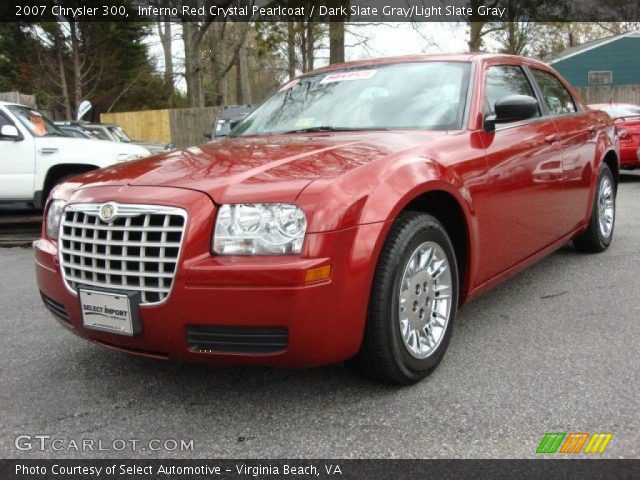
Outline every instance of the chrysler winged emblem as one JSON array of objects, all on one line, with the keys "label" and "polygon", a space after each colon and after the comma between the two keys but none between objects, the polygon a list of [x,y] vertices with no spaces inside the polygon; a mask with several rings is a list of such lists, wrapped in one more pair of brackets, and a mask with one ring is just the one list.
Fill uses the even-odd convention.
[{"label": "chrysler winged emblem", "polygon": [[116,207],[113,203],[108,203],[101,206],[99,211],[99,215],[100,219],[104,222],[108,222],[113,219],[116,214]]}]

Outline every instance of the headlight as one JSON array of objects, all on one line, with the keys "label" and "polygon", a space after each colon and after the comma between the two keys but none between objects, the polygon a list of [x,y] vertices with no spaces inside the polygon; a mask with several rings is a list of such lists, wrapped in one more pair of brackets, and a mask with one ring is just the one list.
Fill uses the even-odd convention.
[{"label": "headlight", "polygon": [[58,234],[63,212],[65,204],[65,202],[61,200],[53,200],[49,205],[46,218],[46,233],[49,238],[54,240],[58,238]]},{"label": "headlight", "polygon": [[219,208],[213,239],[213,252],[222,255],[256,255],[297,254],[301,251],[306,231],[306,218],[304,212],[295,205],[285,204],[238,204],[234,205],[223,205]]}]

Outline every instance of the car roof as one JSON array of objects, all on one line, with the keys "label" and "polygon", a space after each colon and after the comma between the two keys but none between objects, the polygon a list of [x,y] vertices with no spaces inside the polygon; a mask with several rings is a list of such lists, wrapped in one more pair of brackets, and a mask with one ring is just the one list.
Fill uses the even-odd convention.
[{"label": "car roof", "polygon": [[81,126],[90,128],[92,127],[96,128],[105,127],[113,127],[117,126],[116,124],[108,123],[99,123],[85,122],[81,122],[80,124]]},{"label": "car roof", "polygon": [[637,109],[638,105],[627,103],[595,103],[587,105],[591,108],[596,108],[615,107],[633,107]]},{"label": "car roof", "polygon": [[465,62],[495,60],[502,60],[510,63],[517,60],[525,64],[542,66],[549,68],[545,63],[528,57],[514,55],[500,54],[492,54],[484,52],[466,52],[468,53],[450,54],[428,54],[388,57],[360,60],[330,65],[307,72],[300,77],[303,77],[338,70],[357,68],[362,68],[380,65],[387,65],[405,63],[414,63],[440,61],[455,62]]}]

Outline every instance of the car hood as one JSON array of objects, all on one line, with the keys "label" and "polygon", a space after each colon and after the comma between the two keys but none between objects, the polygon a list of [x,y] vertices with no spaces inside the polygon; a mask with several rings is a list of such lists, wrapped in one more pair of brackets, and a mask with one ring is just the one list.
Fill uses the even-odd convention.
[{"label": "car hood", "polygon": [[36,140],[39,146],[58,148],[62,151],[62,149],[71,149],[85,151],[92,154],[103,155],[107,155],[116,157],[121,154],[144,156],[150,155],[149,150],[140,146],[126,143],[104,140],[90,139],[74,137],[68,137],[48,136],[46,137],[38,137]]},{"label": "car hood", "polygon": [[123,164],[116,165],[92,172],[80,178],[81,188],[110,185],[152,186],[185,188],[205,192],[217,203],[293,201],[305,186],[315,179],[340,176],[366,163],[423,145],[427,141],[443,136],[446,132],[343,132],[339,133],[273,135],[229,138],[220,141],[192,147]]},{"label": "car hood", "polygon": [[160,153],[165,151],[171,144],[162,142],[146,141],[135,140],[130,143],[136,145],[141,146],[147,149],[153,153]]}]

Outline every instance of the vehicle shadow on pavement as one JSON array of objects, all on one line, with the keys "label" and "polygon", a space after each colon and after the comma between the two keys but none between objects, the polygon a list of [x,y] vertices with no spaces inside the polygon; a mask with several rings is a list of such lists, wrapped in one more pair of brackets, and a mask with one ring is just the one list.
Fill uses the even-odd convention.
[{"label": "vehicle shadow on pavement", "polygon": [[[133,356],[123,353],[105,350],[100,347],[92,345],[76,354],[78,363],[97,366],[105,378],[124,377],[136,377],[145,378],[144,383],[158,389],[153,398],[163,397],[168,402],[172,396],[175,400],[187,398],[191,404],[203,404],[215,402],[222,398],[213,394],[223,388],[227,394],[239,394],[245,397],[263,398],[270,391],[269,397],[282,389],[290,393],[295,390],[297,400],[305,396],[302,390],[312,387],[314,391],[336,387],[349,390],[392,392],[395,388],[377,384],[361,377],[353,370],[344,365],[337,365],[300,369],[278,369],[263,367],[223,367],[204,364],[157,360]],[[97,373],[88,368],[86,380],[90,381]]]},{"label": "vehicle shadow on pavement", "polygon": [[625,172],[624,171],[620,173],[620,183],[640,183],[640,174],[635,173]]}]

